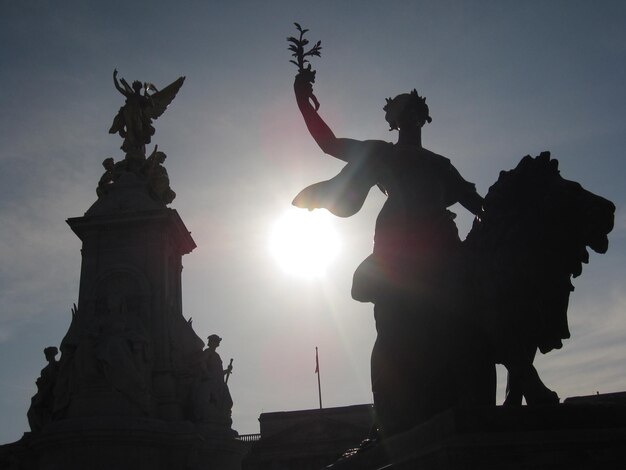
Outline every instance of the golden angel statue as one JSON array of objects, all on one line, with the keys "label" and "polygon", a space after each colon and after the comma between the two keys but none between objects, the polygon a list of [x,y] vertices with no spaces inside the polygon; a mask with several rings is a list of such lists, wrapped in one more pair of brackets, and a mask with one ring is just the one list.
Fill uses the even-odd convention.
[{"label": "golden angel statue", "polygon": [[113,75],[115,88],[126,98],[125,104],[119,109],[108,132],[112,134],[118,133],[124,140],[122,148],[128,156],[145,158],[145,146],[150,143],[155,130],[151,122],[161,116],[168,106],[173,100],[184,82],[185,77],[180,77],[172,83],[159,91],[152,83],[133,81],[132,86],[123,78],[118,81],[118,72],[115,68]]}]

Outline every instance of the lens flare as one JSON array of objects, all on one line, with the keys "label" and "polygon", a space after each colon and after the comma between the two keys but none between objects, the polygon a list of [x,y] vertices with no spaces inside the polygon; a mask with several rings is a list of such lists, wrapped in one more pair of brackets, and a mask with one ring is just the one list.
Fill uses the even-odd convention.
[{"label": "lens flare", "polygon": [[288,274],[300,277],[311,278],[324,276],[327,268],[336,257],[340,249],[340,241],[332,222],[332,215],[325,210],[315,210],[311,212],[300,209],[292,208],[284,214],[274,225],[270,238],[270,251],[282,269]]}]

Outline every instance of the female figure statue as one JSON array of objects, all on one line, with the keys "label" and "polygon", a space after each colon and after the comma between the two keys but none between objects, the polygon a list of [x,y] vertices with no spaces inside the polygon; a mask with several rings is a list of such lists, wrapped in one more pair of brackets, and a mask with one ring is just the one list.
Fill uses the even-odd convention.
[{"label": "female figure statue", "polygon": [[293,201],[296,206],[309,208],[325,207],[338,216],[350,216],[358,211],[372,186],[377,184],[388,197],[376,221],[373,253],[360,265],[354,276],[352,295],[355,300],[374,303],[377,337],[371,360],[372,387],[379,430],[384,436],[404,431],[459,402],[459,374],[454,373],[461,361],[457,352],[465,340],[457,333],[464,321],[455,303],[465,288],[460,241],[453,213],[446,208],[458,202],[475,215],[480,213],[483,200],[472,184],[464,180],[448,159],[422,147],[421,130],[425,123],[432,121],[425,100],[414,91],[387,99],[385,118],[393,130],[399,130],[396,144],[375,140],[362,141],[336,137],[311,102],[313,94],[310,74],[305,70],[296,77],[294,85],[296,100],[310,134],[324,152],[347,163],[341,173],[331,180],[315,184],[302,191]]},{"label": "female figure statue", "polygon": [[146,111],[153,106],[152,99],[148,92],[150,85],[141,83],[140,81],[134,81],[130,87],[124,78],[121,81],[123,88],[117,78],[118,71],[114,70],[113,76],[115,88],[126,98],[125,104],[120,109],[118,113],[115,117],[109,133],[117,133],[125,140],[122,149],[128,153],[134,152],[145,153],[145,145],[150,143],[151,138],[155,131],[149,113]]}]

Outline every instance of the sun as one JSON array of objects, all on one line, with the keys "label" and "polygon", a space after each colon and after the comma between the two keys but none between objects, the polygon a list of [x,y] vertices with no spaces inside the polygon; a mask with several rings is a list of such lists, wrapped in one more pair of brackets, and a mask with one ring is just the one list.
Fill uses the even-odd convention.
[{"label": "sun", "polygon": [[337,255],[340,249],[340,240],[334,227],[331,214],[325,210],[308,211],[301,209],[291,208],[282,215],[273,226],[270,237],[270,251],[280,266],[286,273],[300,277],[311,278],[324,276],[327,268]]}]

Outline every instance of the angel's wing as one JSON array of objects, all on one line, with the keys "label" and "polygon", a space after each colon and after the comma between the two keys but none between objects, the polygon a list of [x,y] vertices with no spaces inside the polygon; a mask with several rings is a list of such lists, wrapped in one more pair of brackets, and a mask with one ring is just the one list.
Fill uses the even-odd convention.
[{"label": "angel's wing", "polygon": [[153,106],[147,110],[151,119],[156,119],[161,116],[170,103],[172,102],[182,85],[185,79],[184,75],[158,92],[151,95]]}]

